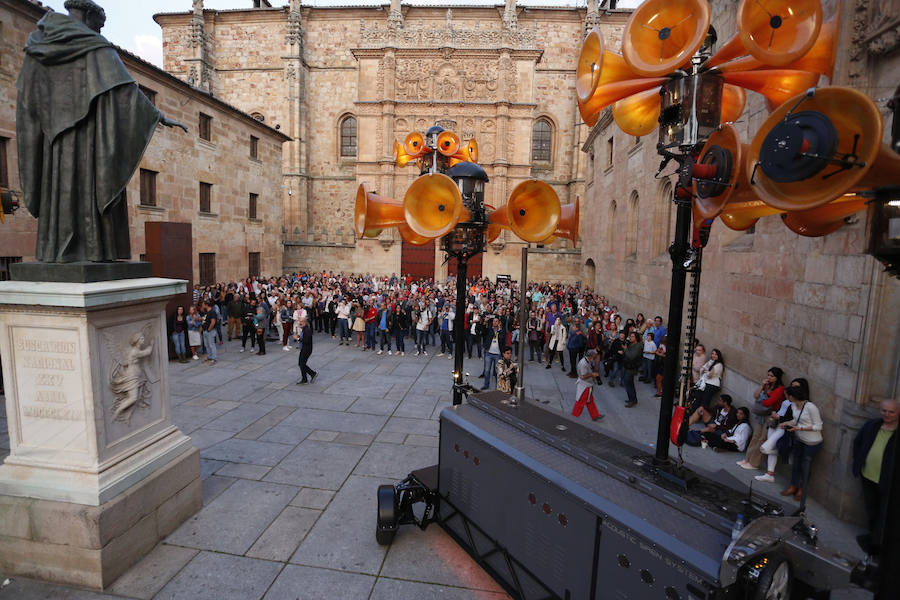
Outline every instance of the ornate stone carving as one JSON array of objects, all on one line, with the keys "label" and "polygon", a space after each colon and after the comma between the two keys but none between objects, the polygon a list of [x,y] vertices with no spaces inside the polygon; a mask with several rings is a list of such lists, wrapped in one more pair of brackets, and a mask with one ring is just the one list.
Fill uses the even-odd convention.
[{"label": "ornate stone carving", "polygon": [[876,55],[888,54],[900,46],[900,0],[881,0],[874,4],[870,21],[869,34],[867,40],[869,53]]},{"label": "ornate stone carving", "polygon": [[188,83],[192,86],[196,86],[198,74],[196,65],[192,65],[189,72],[188,79]]},{"label": "ornate stone carving", "polygon": [[297,71],[296,67],[293,63],[289,63],[285,69],[284,78],[289,81],[295,81],[297,78]]},{"label": "ornate stone carving", "polygon": [[388,23],[384,25],[374,22],[360,21],[361,35],[361,48],[381,48],[390,45],[400,48],[439,48],[443,47],[471,49],[476,48],[496,48],[505,44],[520,49],[537,49],[537,33],[535,28],[521,28],[497,30],[488,30],[477,27],[467,28],[454,23],[451,29],[443,24],[425,26],[421,20],[414,25],[391,24],[389,15]]},{"label": "ornate stone carving", "polygon": [[498,97],[498,82],[500,69],[498,63],[479,60],[455,61],[446,62],[438,60],[408,59],[397,60],[396,80],[396,97],[402,100],[413,101],[438,100],[495,101]]},{"label": "ornate stone carving", "polygon": [[122,348],[117,341],[110,336],[108,332],[102,332],[112,363],[112,368],[109,375],[109,385],[114,397],[111,409],[113,420],[129,424],[134,411],[150,408],[149,400],[152,395],[152,386],[159,382],[159,375],[152,372],[152,367],[147,359],[152,356],[154,349],[152,332],[153,324],[148,322],[141,330],[130,337],[127,348]]},{"label": "ornate stone carving", "polygon": [[291,0],[287,23],[287,28],[286,41],[289,45],[293,46],[297,45],[302,47],[302,22],[300,10],[300,0]]},{"label": "ornate stone carving", "polygon": [[516,0],[506,0],[505,7],[502,20],[504,29],[508,31],[516,31],[518,28],[516,5]]}]

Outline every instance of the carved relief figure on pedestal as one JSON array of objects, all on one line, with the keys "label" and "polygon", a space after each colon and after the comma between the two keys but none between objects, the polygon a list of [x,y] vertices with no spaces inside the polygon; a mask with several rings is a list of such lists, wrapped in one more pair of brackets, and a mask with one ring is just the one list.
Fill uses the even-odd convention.
[{"label": "carved relief figure on pedestal", "polygon": [[113,363],[109,378],[111,390],[114,396],[112,411],[114,420],[130,424],[132,413],[137,409],[145,409],[150,407],[148,400],[152,395],[151,385],[158,383],[159,378],[149,370],[146,359],[152,355],[154,350],[152,339],[152,323],[147,323],[140,332],[131,335],[128,348],[122,349],[119,345],[108,333],[104,332],[103,336]]}]

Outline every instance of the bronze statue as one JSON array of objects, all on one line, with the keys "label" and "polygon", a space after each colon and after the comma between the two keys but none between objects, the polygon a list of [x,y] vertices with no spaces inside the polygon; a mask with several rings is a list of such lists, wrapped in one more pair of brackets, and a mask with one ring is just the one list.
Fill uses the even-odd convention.
[{"label": "bronze statue", "polygon": [[90,0],[67,0],[64,5],[69,15],[51,12],[42,18],[26,43],[24,64],[18,80],[17,127],[19,172],[26,207],[39,220],[35,255],[38,261],[53,263],[112,261],[131,258],[125,190],[158,124],[188,128],[163,116],[142,92],[124,66],[115,47],[99,33],[107,18],[102,8]]}]

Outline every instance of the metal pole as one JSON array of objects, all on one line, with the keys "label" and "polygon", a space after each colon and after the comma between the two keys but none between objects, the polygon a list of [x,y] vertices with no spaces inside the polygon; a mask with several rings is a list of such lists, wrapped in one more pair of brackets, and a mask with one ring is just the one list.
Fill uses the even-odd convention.
[{"label": "metal pole", "polygon": [[519,336],[519,349],[517,359],[518,370],[517,385],[514,392],[519,403],[524,402],[525,397],[524,384],[524,361],[525,345],[527,342],[527,309],[526,305],[527,301],[527,277],[528,245],[526,244],[522,249],[522,267],[520,283],[520,298],[519,317],[520,321]]},{"label": "metal pole", "polygon": [[689,159],[683,163],[678,186],[675,191],[676,217],[675,238],[670,250],[672,262],[672,270],[668,319],[667,324],[667,343],[663,379],[655,457],[658,463],[667,463],[669,459],[669,434],[680,361],[679,348],[681,335],[686,274],[683,264],[690,244],[691,210],[690,203],[678,198],[678,191],[686,176],[689,184],[693,161]]},{"label": "metal pole", "polygon": [[456,293],[456,309],[454,321],[454,374],[453,405],[458,405],[462,403],[462,393],[458,386],[464,383],[463,379],[464,375],[463,368],[465,337],[465,318],[467,295],[467,263],[468,257],[460,254],[457,258]]}]

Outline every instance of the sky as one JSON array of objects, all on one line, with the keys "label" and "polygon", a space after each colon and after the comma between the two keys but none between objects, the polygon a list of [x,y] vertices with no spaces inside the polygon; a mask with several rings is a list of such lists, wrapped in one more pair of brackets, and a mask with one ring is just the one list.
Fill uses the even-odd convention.
[{"label": "sky", "polygon": [[[133,53],[158,66],[162,67],[162,44],[160,27],[152,20],[153,14],[164,12],[189,12],[192,8],[192,0],[94,0],[106,10],[107,24],[101,33],[113,43]],[[331,4],[388,5],[390,0],[303,0],[302,4],[310,6],[326,6]],[[431,5],[438,4],[458,5],[462,4],[485,5],[503,4],[503,0],[405,0],[403,4],[417,4],[424,1]],[[252,0],[205,0],[204,7],[208,9],[224,9],[247,8],[253,5]],[[585,5],[587,0],[520,0],[522,5]],[[42,0],[44,4],[59,12],[65,12],[64,5],[65,0]],[[641,0],[619,0],[618,7],[625,8],[637,6]],[[274,0],[270,3],[274,6],[288,5],[287,0]]]}]

